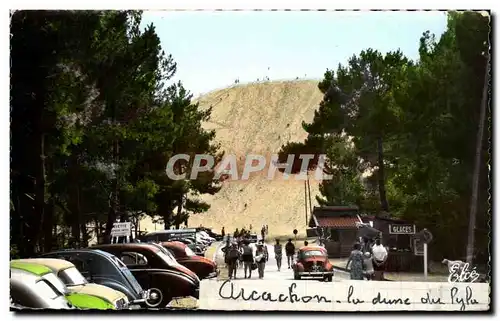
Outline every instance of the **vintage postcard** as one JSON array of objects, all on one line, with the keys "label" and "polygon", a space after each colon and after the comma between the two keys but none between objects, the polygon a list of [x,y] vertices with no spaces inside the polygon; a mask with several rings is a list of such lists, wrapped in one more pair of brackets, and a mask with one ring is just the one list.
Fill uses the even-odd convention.
[{"label": "vintage postcard", "polygon": [[166,311],[177,309],[228,311],[491,311],[491,246],[490,172],[491,168],[491,88],[490,11],[287,11],[283,10],[45,11],[16,10],[10,16],[11,133],[10,202],[10,310],[27,311],[33,309]]}]

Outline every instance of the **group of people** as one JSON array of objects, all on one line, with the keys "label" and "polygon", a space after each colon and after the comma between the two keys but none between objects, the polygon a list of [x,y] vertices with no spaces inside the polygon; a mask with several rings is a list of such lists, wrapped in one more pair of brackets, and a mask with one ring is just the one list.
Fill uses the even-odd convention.
[{"label": "group of people", "polygon": [[[254,248],[248,239],[244,239],[239,242],[233,239],[233,242],[229,242],[229,236],[226,240],[226,245],[222,250],[225,254],[225,262],[228,268],[228,277],[231,279],[236,279],[238,268],[242,263],[244,271],[244,278],[251,278],[253,270],[258,269],[259,280],[263,278],[266,264],[269,260],[269,256],[268,249],[263,239],[259,241]],[[292,266],[295,253],[295,246],[290,238],[284,247],[284,251],[287,258],[288,270]],[[278,271],[281,271],[283,252],[283,246],[278,238],[273,247]],[[308,241],[304,241],[304,246],[308,245]]]},{"label": "group of people", "polygon": [[[240,229],[236,228],[234,232],[233,233],[233,237],[236,238],[249,238],[252,233],[252,225],[250,225],[248,231],[244,226]],[[263,225],[260,232],[261,232],[261,239],[264,240],[266,235],[268,235],[269,232],[268,225]],[[221,232],[222,237],[226,237],[225,227],[222,227]]]},{"label": "group of people", "polygon": [[258,243],[255,248],[253,247],[248,239],[245,239],[240,242],[234,241],[229,245],[229,239],[228,237],[226,246],[222,249],[225,254],[225,262],[228,268],[228,275],[229,279],[236,279],[238,268],[242,262],[244,270],[244,278],[252,278],[252,271],[256,269],[258,270],[259,279],[264,278],[264,273],[265,265],[269,258],[268,250],[263,241]]},{"label": "group of people", "polygon": [[383,246],[380,239],[376,239],[375,244],[370,240],[364,237],[363,240],[354,244],[353,249],[346,264],[346,268],[349,268],[349,264],[351,266],[350,271],[350,278],[353,280],[364,280],[365,278],[368,280],[383,280],[383,275],[384,267],[388,257],[388,253],[387,248]]}]

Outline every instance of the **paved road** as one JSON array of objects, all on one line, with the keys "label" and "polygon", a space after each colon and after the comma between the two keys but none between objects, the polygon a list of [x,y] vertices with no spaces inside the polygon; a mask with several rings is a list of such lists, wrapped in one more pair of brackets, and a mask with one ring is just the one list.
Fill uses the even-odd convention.
[{"label": "paved road", "polygon": [[[264,275],[264,280],[294,280],[293,273],[293,269],[288,269],[286,256],[283,257],[281,271],[278,272],[276,260],[274,254],[273,245],[267,244],[269,255],[269,260],[266,264]],[[334,282],[338,282],[349,279],[349,273],[339,270],[335,270],[335,274],[333,280]],[[215,255],[217,262],[223,262],[223,253],[221,249],[223,247],[219,247]],[[244,278],[244,271],[242,266],[237,272],[237,279]],[[258,275],[258,271],[255,269],[252,273],[252,279],[259,280]],[[321,282],[321,280],[308,279],[304,279],[304,281]],[[222,277],[226,278],[226,275],[222,275]]]}]

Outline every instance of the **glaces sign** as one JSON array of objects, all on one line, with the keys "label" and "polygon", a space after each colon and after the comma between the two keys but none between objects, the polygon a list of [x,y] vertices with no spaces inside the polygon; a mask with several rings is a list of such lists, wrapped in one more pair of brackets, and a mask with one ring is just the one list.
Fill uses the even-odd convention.
[{"label": "glaces sign", "polygon": [[416,230],[415,225],[409,224],[390,224],[389,227],[389,234],[407,234],[407,235],[416,233]]}]

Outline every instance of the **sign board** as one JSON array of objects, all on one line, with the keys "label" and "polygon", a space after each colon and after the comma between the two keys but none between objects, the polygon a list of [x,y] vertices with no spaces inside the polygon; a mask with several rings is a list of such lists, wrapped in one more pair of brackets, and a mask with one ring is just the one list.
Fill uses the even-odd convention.
[{"label": "sign board", "polygon": [[389,227],[389,234],[400,234],[409,235],[414,234],[416,233],[416,229],[415,225],[409,224],[390,224]]},{"label": "sign board", "polygon": [[297,235],[298,232],[297,229],[294,229],[293,232],[294,235]]},{"label": "sign board", "polygon": [[129,222],[123,222],[119,223],[114,223],[111,232],[111,236],[114,237],[123,237],[130,236],[131,232],[131,223]]},{"label": "sign board", "polygon": [[315,282],[313,287],[309,281],[277,280],[268,280],[261,282],[253,280],[221,281],[204,279],[201,283],[200,290],[199,309],[209,310],[256,311],[274,310],[281,311],[485,311],[490,309],[490,292],[491,288],[489,283],[418,282],[391,282],[387,281],[369,282],[345,280],[336,283],[332,292],[332,283],[326,282]]},{"label": "sign board", "polygon": [[424,254],[424,246],[423,248],[424,243],[423,241],[417,238],[414,238],[413,241],[413,245],[414,255],[419,256],[423,256]]}]

